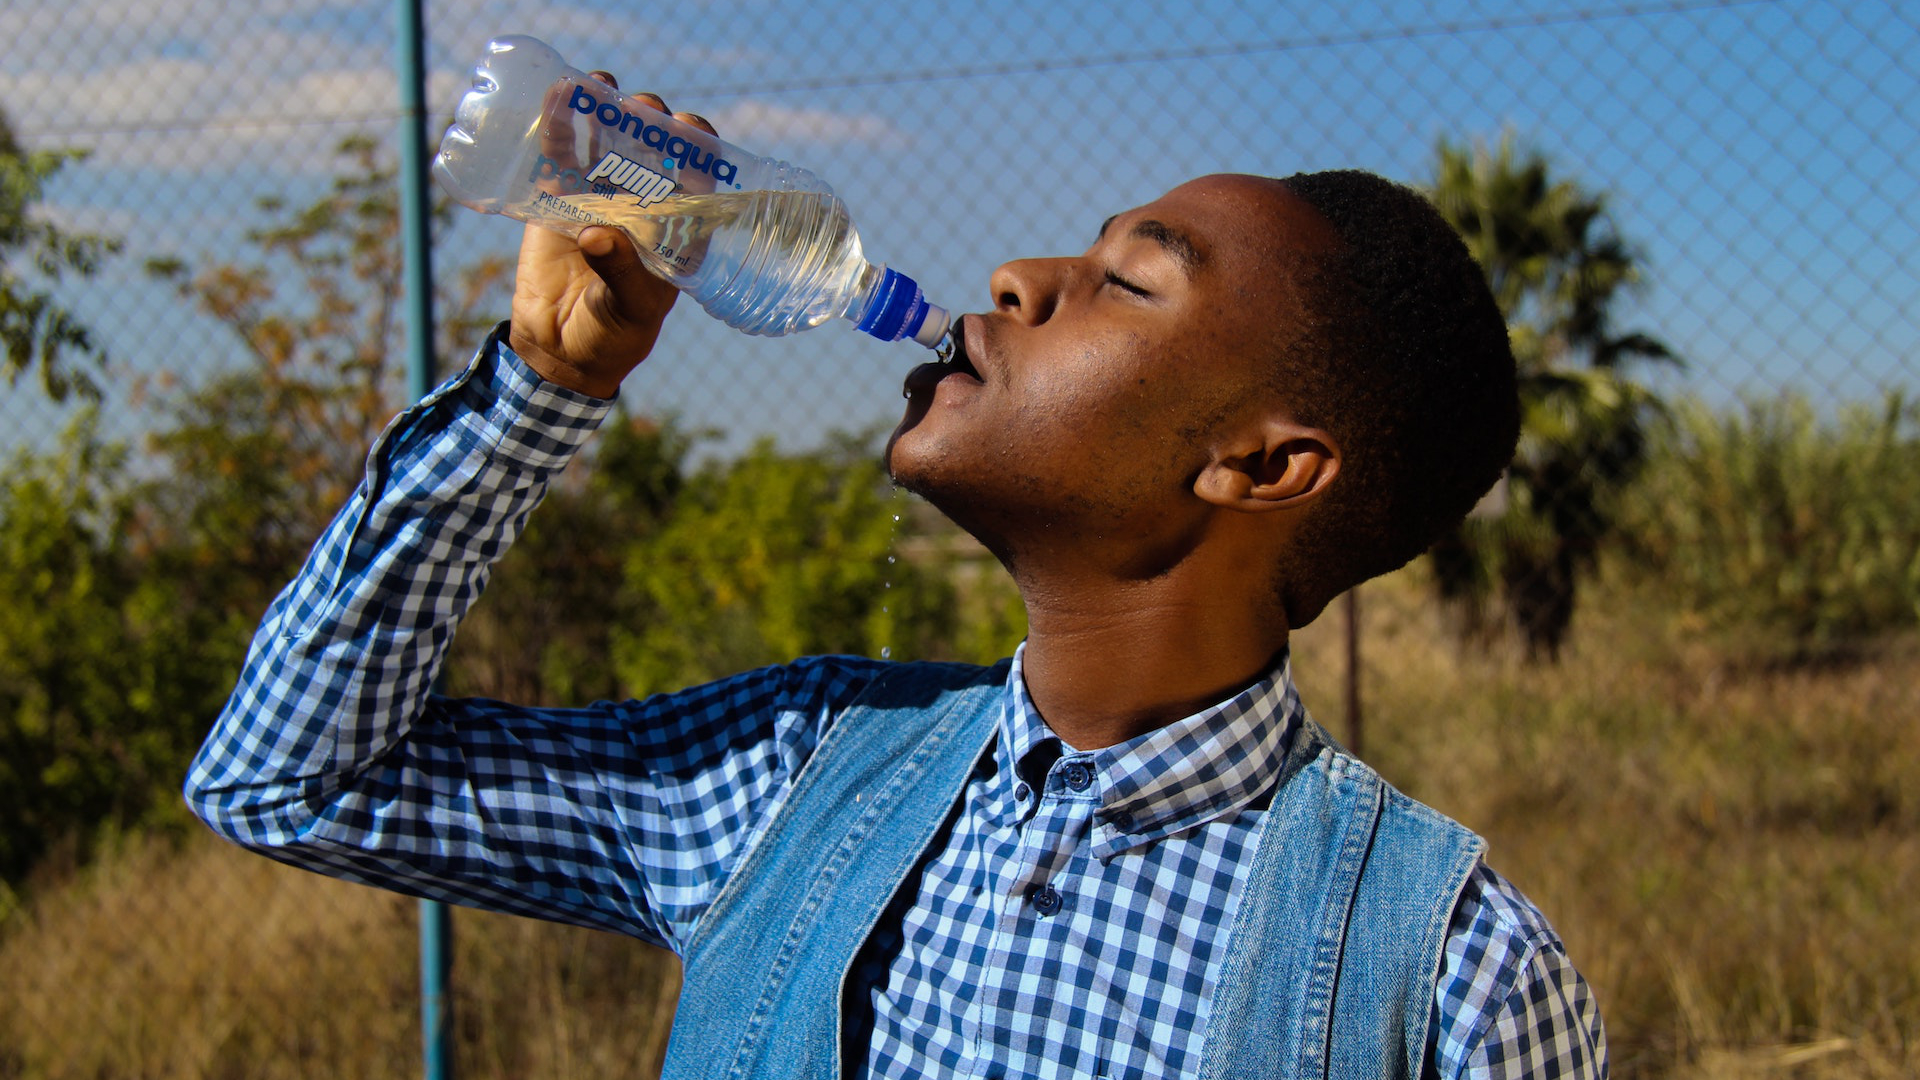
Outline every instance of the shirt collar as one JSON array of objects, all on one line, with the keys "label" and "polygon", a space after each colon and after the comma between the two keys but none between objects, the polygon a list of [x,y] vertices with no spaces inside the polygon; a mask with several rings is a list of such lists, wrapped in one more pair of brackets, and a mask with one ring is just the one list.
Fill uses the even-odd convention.
[{"label": "shirt collar", "polygon": [[1077,762],[1092,769],[1094,781],[1083,796],[1097,799],[1093,853],[1102,859],[1246,808],[1267,792],[1283,764],[1291,739],[1306,715],[1291,678],[1289,650],[1283,649],[1268,674],[1230,697],[1196,713],[1121,744],[1087,753],[1065,745],[1049,728],[1030,699],[1023,677],[1024,642],[1013,656],[1000,728],[1001,767],[1011,769],[1016,784],[1025,779],[1043,782],[1024,773],[1045,770],[1045,791],[1057,790],[1065,771]]}]

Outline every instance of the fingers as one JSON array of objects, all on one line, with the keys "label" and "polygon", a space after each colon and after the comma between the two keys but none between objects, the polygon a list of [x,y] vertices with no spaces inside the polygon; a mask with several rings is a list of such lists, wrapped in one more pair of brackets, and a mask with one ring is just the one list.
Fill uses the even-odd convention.
[{"label": "fingers", "polygon": [[[703,116],[690,112],[673,112],[661,96],[649,91],[642,91],[628,96],[631,101],[672,116],[681,122],[718,139],[718,133],[713,124]],[[678,177],[681,192],[690,194],[707,193],[713,191],[713,184],[710,178],[694,173],[682,173]],[[617,88],[612,74],[602,71],[593,71],[591,76]]]},{"label": "fingers", "polygon": [[619,230],[603,226],[589,226],[578,235],[577,242],[582,255],[590,267],[612,287],[631,268],[640,268],[638,257],[631,240]]},{"label": "fingers", "polygon": [[[718,133],[712,123],[703,116],[689,112],[672,112],[661,96],[649,91],[642,91],[629,96],[631,99],[663,113],[668,113],[676,119],[717,137]],[[598,70],[588,73],[594,78],[618,89],[617,81],[612,74],[604,71]]]},{"label": "fingers", "polygon": [[641,322],[662,317],[678,292],[644,266],[630,237],[617,229],[596,226],[584,229],[577,239],[579,250],[588,266],[606,286],[613,311],[622,319],[632,322]]}]

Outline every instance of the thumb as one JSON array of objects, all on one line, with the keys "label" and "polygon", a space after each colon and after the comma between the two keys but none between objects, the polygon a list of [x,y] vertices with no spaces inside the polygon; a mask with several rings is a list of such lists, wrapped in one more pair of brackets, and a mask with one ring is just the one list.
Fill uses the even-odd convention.
[{"label": "thumb", "polygon": [[584,260],[607,287],[615,310],[624,318],[635,320],[660,317],[677,292],[671,285],[649,271],[642,262],[631,239],[623,231],[603,226],[589,226],[579,234],[577,242]]}]

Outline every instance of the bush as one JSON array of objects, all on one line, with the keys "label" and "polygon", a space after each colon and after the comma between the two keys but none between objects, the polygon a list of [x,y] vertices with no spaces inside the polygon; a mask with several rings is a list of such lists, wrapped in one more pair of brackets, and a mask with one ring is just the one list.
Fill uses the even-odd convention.
[{"label": "bush", "polygon": [[1682,406],[1654,452],[1654,464],[1629,506],[1642,571],[1665,583],[1684,606],[1687,621],[1737,640],[1788,649],[1788,658],[1807,658],[1856,648],[1873,636],[1920,622],[1920,408],[1891,392],[1877,408],[1854,404],[1825,419],[1800,395],[1748,400],[1737,409],[1716,412],[1697,402]]},{"label": "bush", "polygon": [[245,626],[224,625],[181,597],[181,574],[157,572],[159,560],[141,549],[137,495],[122,480],[123,454],[97,439],[90,417],[82,416],[52,456],[16,456],[0,489],[0,633],[0,881],[17,878],[60,842],[86,842],[101,829],[161,820],[184,821],[176,791],[184,765],[227,691],[246,641]]},{"label": "bush", "polygon": [[941,655],[954,630],[953,588],[935,574],[892,553],[909,503],[893,494],[875,455],[858,439],[802,454],[782,453],[763,440],[742,457],[695,472],[657,531],[639,538],[626,552],[624,586],[649,616],[645,624],[615,630],[615,663],[629,693],[645,695],[808,654],[851,653],[905,659]]}]

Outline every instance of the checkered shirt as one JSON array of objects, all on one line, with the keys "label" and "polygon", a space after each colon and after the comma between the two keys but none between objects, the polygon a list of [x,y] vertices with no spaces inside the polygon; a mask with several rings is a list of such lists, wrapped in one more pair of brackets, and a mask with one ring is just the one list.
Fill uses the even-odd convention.
[{"label": "checkered shirt", "polygon": [[[190,770],[186,793],[199,814],[225,836],[288,863],[401,892],[626,933],[678,950],[830,724],[886,665],[863,657],[815,657],[644,700],[555,709],[431,696],[428,687],[458,622],[554,477],[603,419],[609,405],[540,381],[495,334],[471,366],[391,424],[374,445],[364,481],[263,619],[234,693]],[[996,733],[944,831],[856,960],[847,1026],[849,1070],[876,1077],[1177,1076],[1195,1072],[1226,939],[1257,842],[1260,808],[1304,714],[1286,664],[1226,702],[1121,745],[1084,753],[1060,743],[1027,699],[1016,655]],[[1427,1060],[1439,1077],[1604,1077],[1607,1072],[1598,1008],[1553,930],[1527,899],[1484,864],[1476,867],[1454,912],[1436,989]]]}]

